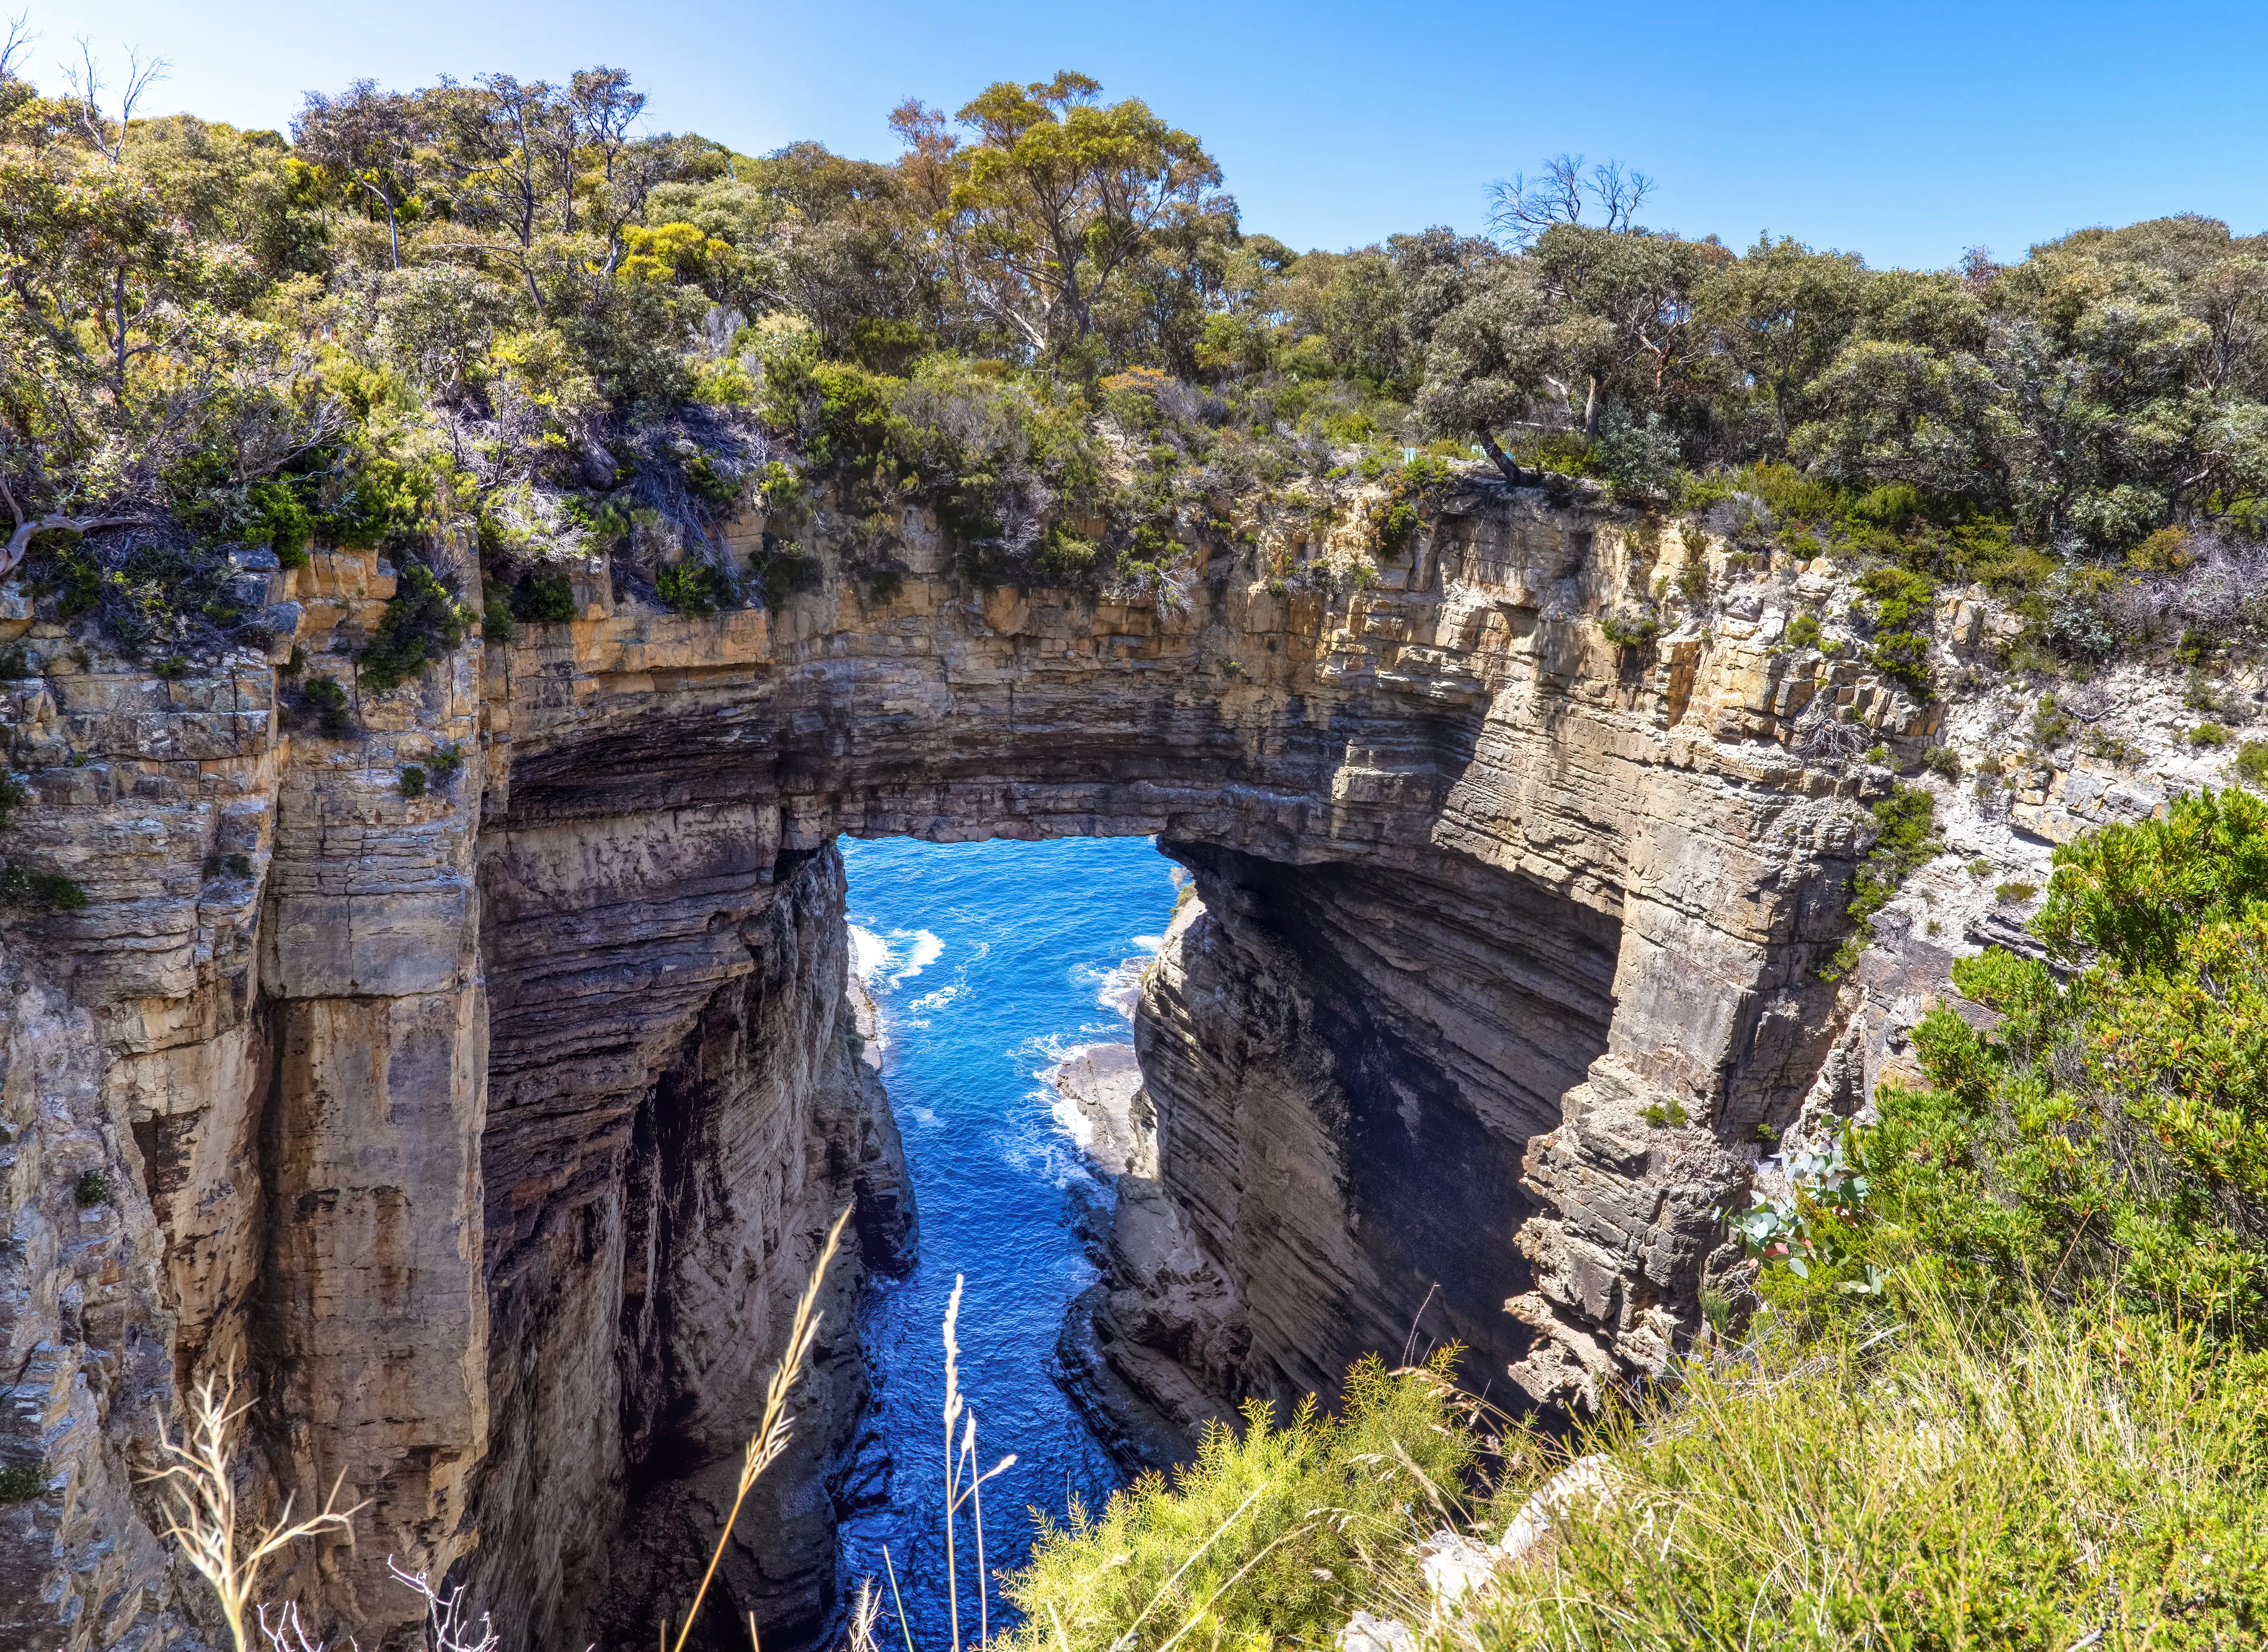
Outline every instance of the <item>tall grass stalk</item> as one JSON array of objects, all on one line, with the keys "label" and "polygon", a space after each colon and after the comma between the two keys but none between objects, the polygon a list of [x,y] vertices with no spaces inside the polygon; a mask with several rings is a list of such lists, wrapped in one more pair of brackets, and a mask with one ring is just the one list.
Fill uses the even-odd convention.
[{"label": "tall grass stalk", "polygon": [[[945,1352],[945,1397],[942,1411],[945,1454],[946,1531],[949,1614],[954,1652],[960,1652],[962,1641],[956,1551],[957,1513],[964,1503],[973,1503],[980,1617],[978,1645],[989,1644],[989,1597],[981,1502],[981,1486],[1013,1465],[1018,1459],[1012,1452],[1003,1457],[990,1470],[977,1472],[976,1415],[968,1407],[958,1384],[959,1345],[956,1332],[965,1278],[957,1274],[944,1317],[942,1335]],[[955,1423],[964,1424],[958,1446],[955,1442]]]},{"label": "tall grass stalk", "polygon": [[695,1597],[670,1651],[681,1652],[722,1558],[746,1498],[762,1474],[777,1459],[789,1442],[792,1420],[785,1409],[789,1391],[800,1376],[822,1318],[816,1302],[853,1208],[846,1204],[828,1234],[792,1320],[787,1345],[768,1385],[759,1427],[747,1443],[733,1500]]}]

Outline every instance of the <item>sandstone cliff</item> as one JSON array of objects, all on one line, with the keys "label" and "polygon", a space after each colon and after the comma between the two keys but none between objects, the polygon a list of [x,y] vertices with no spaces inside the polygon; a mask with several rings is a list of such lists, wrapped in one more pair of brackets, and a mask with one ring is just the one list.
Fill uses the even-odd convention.
[{"label": "sandstone cliff", "polygon": [[[866,1265],[895,1265],[912,1222],[887,1105],[846,1049],[838,832],[957,838],[1154,832],[1199,886],[1145,988],[1136,1033],[1158,1126],[1158,1179],[1127,1200],[1122,1273],[1092,1301],[1091,1369],[1171,1434],[1240,1396],[1326,1390],[1354,1355],[1455,1337],[1476,1349],[1473,1379],[1571,1404],[1607,1375],[1653,1370],[1698,1327],[1700,1286],[1757,1156],[1756,1126],[1794,1121],[1867,999],[1820,980],[1884,769],[1805,755],[1829,713],[1911,756],[1939,718],[1852,661],[1779,645],[1801,570],[1648,532],[1586,499],[1463,482],[1396,557],[1378,554],[1377,491],[1346,484],[1329,514],[1253,505],[1229,535],[1198,527],[1187,586],[1098,595],[970,586],[930,522],[910,516],[887,537],[892,579],[854,579],[830,549],[821,585],[779,605],[695,618],[617,602],[602,569],[578,577],[582,617],[465,653],[390,696],[362,696],[350,738],[276,714],[298,692],[273,661],[239,656],[169,681],[19,618],[43,675],[11,688],[10,738],[37,792],[7,851],[83,881],[91,904],[8,925],[8,1245],[0,1349],[15,1375],[0,1454],[45,1466],[44,1492],[0,1511],[0,1575],[24,1602],[0,1647],[186,1644],[196,1596],[131,1508],[152,1406],[197,1372],[235,1359],[257,1387],[265,1471],[303,1494],[340,1473],[365,1509],[357,1547],[306,1561],[289,1583],[375,1643],[408,1627],[383,1557],[460,1572],[518,1648],[596,1634],[638,1644],[717,1519],[788,1299],[833,1206],[855,1197]],[[733,1599],[792,1636],[829,1604],[828,1465],[864,1381],[837,1310],[794,1471],[770,1483],[728,1571]],[[391,577],[369,554],[332,553],[296,574],[247,569],[293,616],[309,669],[345,682]],[[1713,621],[1618,647],[1599,625],[1694,560],[1720,594]],[[399,778],[451,745],[470,759],[455,780],[411,800]],[[107,1176],[107,1198],[76,1203],[82,1169]]]}]

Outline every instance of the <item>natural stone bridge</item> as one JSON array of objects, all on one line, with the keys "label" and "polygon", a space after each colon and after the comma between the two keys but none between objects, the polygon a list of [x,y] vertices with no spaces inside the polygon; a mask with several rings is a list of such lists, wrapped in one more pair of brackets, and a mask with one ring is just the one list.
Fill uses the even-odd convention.
[{"label": "natural stone bridge", "polygon": [[[1822,690],[1892,740],[1916,734],[1918,716],[1852,665],[1775,649],[1770,611],[1617,650],[1596,620],[1695,556],[1736,581],[1722,549],[1647,535],[1598,508],[1469,481],[1375,580],[1268,578],[1375,543],[1360,500],[1328,542],[1255,515],[1256,542],[1204,547],[1187,592],[1127,600],[964,584],[927,524],[908,520],[895,590],[828,577],[781,606],[697,617],[615,608],[600,575],[578,585],[585,617],[463,653],[391,696],[363,699],[355,741],[276,727],[277,673],[257,659],[168,683],[29,626],[49,675],[13,688],[7,720],[39,793],[10,844],[80,879],[93,902],[12,930],[1,1114],[11,1221],[0,1339],[13,1380],[0,1450],[70,1474],[70,1493],[1,1513],[0,1648],[177,1644],[188,1599],[129,1481],[168,1389],[233,1361],[257,1388],[261,1464],[303,1498],[342,1474],[361,1534],[288,1581],[389,1645],[414,1633],[384,1558],[460,1573],[519,1648],[623,1632],[716,1530],[791,1301],[832,1209],[855,1198],[864,1264],[895,1266],[911,1232],[895,1127],[846,1039],[840,832],[958,839],[1149,833],[1196,872],[1203,911],[1177,923],[1145,992],[1137,1036],[1160,1129],[1161,1188],[1133,1202],[1198,1257],[1197,1271],[1115,1280],[1083,1345],[1100,1385],[1179,1427],[1234,1395],[1326,1390],[1359,1353],[1454,1335],[1476,1350],[1472,1375],[1564,1404],[1611,1373],[1655,1369],[1691,1332],[1717,1206],[1739,1189],[1756,1125],[1793,1116],[1838,1029],[1817,964],[1839,937],[1857,785],[1790,755],[1791,723]],[[763,1484],[726,1571],[730,1594],[791,1638],[828,1609],[833,1523],[823,1482],[864,1398],[843,1272],[792,1460]],[[346,679],[391,581],[374,557],[340,551],[260,594],[299,601],[310,667]],[[465,772],[413,800],[397,778],[454,743]],[[74,1205],[83,1170],[111,1178],[109,1203]]]}]

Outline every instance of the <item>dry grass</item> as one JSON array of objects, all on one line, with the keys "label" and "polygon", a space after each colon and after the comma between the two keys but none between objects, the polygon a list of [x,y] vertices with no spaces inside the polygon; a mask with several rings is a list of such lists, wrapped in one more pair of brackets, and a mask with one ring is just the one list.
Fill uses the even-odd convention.
[{"label": "dry grass", "polygon": [[307,1646],[295,1604],[285,1603],[271,1627],[265,1606],[254,1612],[254,1599],[265,1563],[294,1542],[328,1531],[342,1531],[351,1539],[351,1517],[363,1505],[337,1508],[340,1477],[319,1513],[294,1523],[288,1495],[276,1521],[246,1532],[233,1473],[235,1427],[253,1402],[236,1403],[237,1380],[233,1363],[221,1374],[206,1373],[189,1396],[188,1428],[177,1439],[161,1413],[158,1420],[162,1467],[144,1478],[159,1486],[170,1520],[164,1533],[214,1589],[237,1652],[248,1648],[247,1616],[252,1615],[264,1641],[273,1647]]},{"label": "dry grass", "polygon": [[[787,1346],[767,1386],[765,1403],[757,1429],[748,1442],[733,1501],[693,1601],[678,1632],[670,1652],[681,1652],[725,1549],[745,1499],[762,1473],[778,1458],[789,1442],[792,1420],[785,1410],[788,1394],[801,1375],[822,1317],[816,1307],[817,1298],[837,1250],[853,1207],[847,1205],[833,1224],[813,1269],[791,1324]],[[747,1622],[752,1646],[756,1644],[756,1627],[752,1615]]]}]

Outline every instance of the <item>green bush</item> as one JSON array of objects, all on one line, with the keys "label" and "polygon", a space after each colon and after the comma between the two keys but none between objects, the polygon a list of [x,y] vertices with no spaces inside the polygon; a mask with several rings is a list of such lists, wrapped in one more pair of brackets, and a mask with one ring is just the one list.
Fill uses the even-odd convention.
[{"label": "green bush", "polygon": [[1851,898],[1845,911],[1856,927],[1820,972],[1822,979],[1833,982],[1849,971],[1869,940],[1868,920],[1891,899],[1909,874],[1941,851],[1942,845],[1932,834],[1934,827],[1934,798],[1925,786],[1896,786],[1889,796],[1869,806],[1877,828],[1875,840],[1851,881]]},{"label": "green bush", "polygon": [[509,601],[512,616],[532,624],[572,622],[579,614],[571,581],[563,573],[544,568],[526,572],[516,584]]},{"label": "green bush", "polygon": [[330,675],[320,672],[308,679],[298,690],[298,699],[302,707],[315,716],[320,732],[328,738],[342,738],[349,733],[350,725],[349,697],[344,688]]},{"label": "green bush", "polygon": [[1195,1616],[1205,1645],[1324,1645],[1355,1608],[1395,1589],[1418,1588],[1411,1523],[1445,1523],[1462,1505],[1462,1481],[1475,1452],[1466,1418],[1447,1379],[1453,1356],[1446,1353],[1421,1369],[1390,1374],[1373,1358],[1350,1372],[1342,1413],[1331,1417],[1309,1400],[1279,1427],[1263,1403],[1248,1405],[1241,1436],[1218,1427],[1208,1433],[1196,1463],[1167,1479],[1152,1473],[1115,1495],[1098,1516],[1075,1505],[1065,1526],[1042,1520],[1028,1567],[1005,1582],[1005,1592],[1025,1617],[1011,1644],[1025,1652],[1160,1652]]},{"label": "green bush", "polygon": [[49,1478],[44,1461],[36,1463],[0,1468],[0,1507],[31,1501],[45,1492]]},{"label": "green bush", "polygon": [[443,658],[465,640],[473,617],[430,568],[413,562],[401,570],[395,595],[387,602],[375,636],[357,657],[362,682],[373,692],[385,694],[417,674],[427,662]]},{"label": "green bush", "polygon": [[398,788],[404,800],[416,800],[426,795],[428,789],[428,776],[424,768],[415,763],[403,766],[398,778]]},{"label": "green bush", "polygon": [[1081,537],[1059,522],[1050,527],[1043,536],[1035,564],[1042,573],[1057,579],[1073,580],[1085,578],[1093,572],[1099,549],[1094,542]]},{"label": "green bush", "polygon": [[2201,748],[2219,748],[2226,745],[2229,738],[2227,729],[2218,723],[2209,721],[2201,723],[2190,730],[2187,738],[2190,744]]},{"label": "green bush", "polygon": [[32,870],[12,862],[0,868],[0,904],[38,907],[52,911],[76,911],[90,905],[90,897],[81,883],[65,874]]},{"label": "green bush", "polygon": [[2176,1313],[2214,1336],[2268,1346],[2268,800],[2234,790],[2176,798],[2166,819],[2111,828],[2058,849],[2046,902],[2029,926],[2069,974],[1995,948],[1954,965],[1954,985],[2001,1020],[1984,1033],[1946,1007],[1931,1010],[1913,1035],[1926,1087],[1886,1083],[1876,1095],[1880,1123],[1851,1132],[1850,1161],[1868,1184],[1862,1200],[1809,1213],[1819,1260],[1804,1288],[1809,1308],[1872,1266],[1931,1281],[1981,1302],[2000,1302],[2023,1288],[2116,1290],[2133,1309]]},{"label": "green bush", "polygon": [[2257,788],[2268,787],[2268,741],[2245,741],[2239,746],[2235,761],[2235,768],[2237,774],[2245,783]]},{"label": "green bush", "polygon": [[664,604],[678,614],[695,616],[711,615],[733,601],[733,593],[723,572],[706,560],[691,558],[662,568],[656,573],[656,592]]},{"label": "green bush", "polygon": [[1635,649],[1651,645],[1662,631],[1659,620],[1652,615],[1628,616],[1610,614],[1600,619],[1600,629],[1608,641],[1619,649]]},{"label": "green bush", "polygon": [[114,1191],[112,1183],[106,1172],[98,1169],[91,1169],[79,1174],[73,1184],[74,1202],[82,1208],[92,1208],[111,1202]]},{"label": "green bush", "polygon": [[427,763],[435,784],[445,785],[464,767],[465,755],[460,745],[455,742],[446,742],[437,746]]},{"label": "green bush", "polygon": [[1816,649],[1822,645],[1822,631],[1818,619],[1811,614],[1799,614],[1789,623],[1784,638],[1789,645],[1797,648]]},{"label": "green bush", "polygon": [[823,580],[823,565],[819,557],[807,552],[799,542],[778,540],[767,532],[762,547],[749,557],[749,571],[762,588],[767,604],[776,607],[799,592],[818,588]]}]

